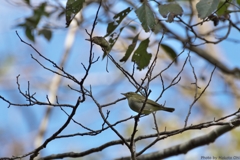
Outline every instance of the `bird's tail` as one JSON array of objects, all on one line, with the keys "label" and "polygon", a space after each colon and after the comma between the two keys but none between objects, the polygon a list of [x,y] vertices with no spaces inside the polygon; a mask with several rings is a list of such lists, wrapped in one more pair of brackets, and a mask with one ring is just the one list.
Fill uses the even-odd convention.
[{"label": "bird's tail", "polygon": [[172,112],[176,109],[172,108],[164,107],[164,109],[163,110],[168,112]]}]

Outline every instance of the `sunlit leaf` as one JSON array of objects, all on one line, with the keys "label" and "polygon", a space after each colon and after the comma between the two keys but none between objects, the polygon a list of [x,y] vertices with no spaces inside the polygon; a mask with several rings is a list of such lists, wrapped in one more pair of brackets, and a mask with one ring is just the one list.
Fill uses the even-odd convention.
[{"label": "sunlit leaf", "polygon": [[229,3],[225,3],[224,5],[224,1],[220,1],[220,2],[217,8],[218,8],[217,13],[218,16],[221,16],[227,13],[228,7],[231,5]]},{"label": "sunlit leaf", "polygon": [[206,18],[207,17],[213,13],[217,8],[220,1],[218,0],[202,0],[198,2],[196,6],[198,13],[198,17],[202,19]]}]

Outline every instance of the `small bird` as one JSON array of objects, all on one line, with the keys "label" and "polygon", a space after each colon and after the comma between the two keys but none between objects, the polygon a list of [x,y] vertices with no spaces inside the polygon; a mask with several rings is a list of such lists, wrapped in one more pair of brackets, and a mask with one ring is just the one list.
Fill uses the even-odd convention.
[{"label": "small bird", "polygon": [[[128,99],[128,103],[130,108],[134,111],[138,113],[139,113],[144,103],[146,98],[145,97],[133,92],[128,92],[126,93],[120,93],[123,95]],[[148,99],[147,99],[146,103],[142,112],[142,114],[146,114],[146,115],[151,113],[155,111],[161,110],[169,112],[172,112],[176,109],[172,108],[168,108],[161,105],[152,100]]]},{"label": "small bird", "polygon": [[97,37],[92,37],[92,39],[91,40],[89,39],[85,39],[88,41],[92,41],[94,43],[100,46],[102,49],[104,53],[103,58],[104,59],[106,55],[110,52],[112,47],[109,43],[104,37],[96,36]]}]

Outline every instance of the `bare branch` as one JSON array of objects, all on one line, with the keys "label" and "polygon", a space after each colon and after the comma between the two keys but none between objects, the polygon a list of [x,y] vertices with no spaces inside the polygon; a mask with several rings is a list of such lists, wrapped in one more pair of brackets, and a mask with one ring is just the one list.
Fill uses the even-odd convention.
[{"label": "bare branch", "polygon": [[196,97],[190,106],[189,109],[187,116],[186,116],[184,128],[187,126],[187,122],[189,117],[191,113],[191,110],[193,106],[197,101],[203,94],[210,84],[210,83],[212,79],[213,74],[216,68],[216,65],[211,73],[210,78],[206,86],[203,90],[198,97]]}]

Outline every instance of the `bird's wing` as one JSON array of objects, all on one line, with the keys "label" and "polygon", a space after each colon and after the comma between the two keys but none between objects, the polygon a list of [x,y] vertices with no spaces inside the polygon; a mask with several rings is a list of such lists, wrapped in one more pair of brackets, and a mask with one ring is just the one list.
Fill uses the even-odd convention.
[{"label": "bird's wing", "polygon": [[[161,106],[157,103],[152,100],[148,99],[147,102],[147,103],[152,105],[154,107],[160,108]],[[145,98],[143,99],[139,99],[140,102],[143,103],[145,102]]]}]

